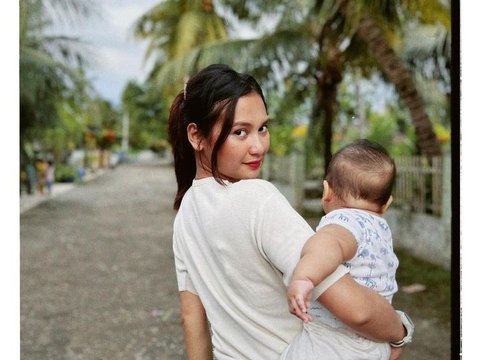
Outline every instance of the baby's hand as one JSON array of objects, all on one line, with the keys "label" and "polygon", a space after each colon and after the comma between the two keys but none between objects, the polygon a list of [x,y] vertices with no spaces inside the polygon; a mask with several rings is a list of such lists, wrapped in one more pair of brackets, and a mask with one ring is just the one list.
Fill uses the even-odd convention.
[{"label": "baby's hand", "polygon": [[290,313],[294,314],[299,318],[306,323],[311,321],[314,319],[307,312],[310,305],[310,299],[312,291],[314,287],[313,283],[309,280],[293,280],[290,285],[288,289],[287,296],[289,308]]}]

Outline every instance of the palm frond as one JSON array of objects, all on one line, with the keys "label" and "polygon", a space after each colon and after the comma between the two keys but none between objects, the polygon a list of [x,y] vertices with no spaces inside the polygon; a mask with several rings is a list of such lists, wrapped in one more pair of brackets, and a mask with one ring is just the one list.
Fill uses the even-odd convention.
[{"label": "palm frond", "polygon": [[405,43],[403,51],[403,56],[407,59],[426,59],[434,57],[444,57],[450,60],[451,54],[451,34],[445,26],[437,25],[424,25],[426,26],[415,27],[405,34]]},{"label": "palm frond", "polygon": [[174,35],[172,41],[170,42],[172,46],[168,56],[175,57],[183,54],[187,52],[194,47],[197,39],[197,34],[201,29],[202,25],[202,20],[200,15],[198,12],[190,11],[181,16],[175,28]]},{"label": "palm frond", "polygon": [[101,6],[98,2],[91,0],[40,0],[47,16],[52,20],[58,22],[67,24],[73,21],[79,21],[86,17],[93,16],[100,16],[101,12]]},{"label": "palm frond", "polygon": [[144,39],[156,36],[163,33],[164,34],[170,32],[172,28],[178,21],[181,14],[181,10],[177,1],[173,1],[165,1],[158,4],[142,15],[133,25],[133,31],[135,36],[140,39]]}]

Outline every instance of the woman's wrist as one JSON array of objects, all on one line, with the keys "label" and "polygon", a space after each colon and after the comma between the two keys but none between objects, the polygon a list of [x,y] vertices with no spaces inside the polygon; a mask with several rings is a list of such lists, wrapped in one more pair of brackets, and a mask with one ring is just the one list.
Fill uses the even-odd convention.
[{"label": "woman's wrist", "polygon": [[413,322],[407,314],[401,311],[397,310],[397,314],[399,315],[403,325],[406,331],[406,335],[400,340],[394,342],[390,342],[390,346],[398,348],[398,347],[402,347],[412,342],[414,330],[415,327]]}]

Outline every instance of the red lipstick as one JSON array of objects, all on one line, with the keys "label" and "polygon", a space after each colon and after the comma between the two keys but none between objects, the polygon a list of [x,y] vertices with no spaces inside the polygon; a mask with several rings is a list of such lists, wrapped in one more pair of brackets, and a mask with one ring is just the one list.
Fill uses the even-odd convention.
[{"label": "red lipstick", "polygon": [[251,169],[256,170],[260,167],[262,162],[261,160],[256,160],[258,161],[254,161],[246,163],[246,165],[248,165]]}]

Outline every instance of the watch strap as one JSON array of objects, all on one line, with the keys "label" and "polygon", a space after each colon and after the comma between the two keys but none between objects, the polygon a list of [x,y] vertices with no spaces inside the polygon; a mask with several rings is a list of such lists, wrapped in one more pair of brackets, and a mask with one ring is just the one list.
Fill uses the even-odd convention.
[{"label": "watch strap", "polygon": [[394,342],[390,342],[390,346],[395,347],[402,347],[412,342],[412,338],[414,331],[415,326],[414,326],[413,322],[407,314],[401,311],[397,310],[397,314],[399,315],[403,325],[407,332],[406,336],[402,339],[398,341]]}]

